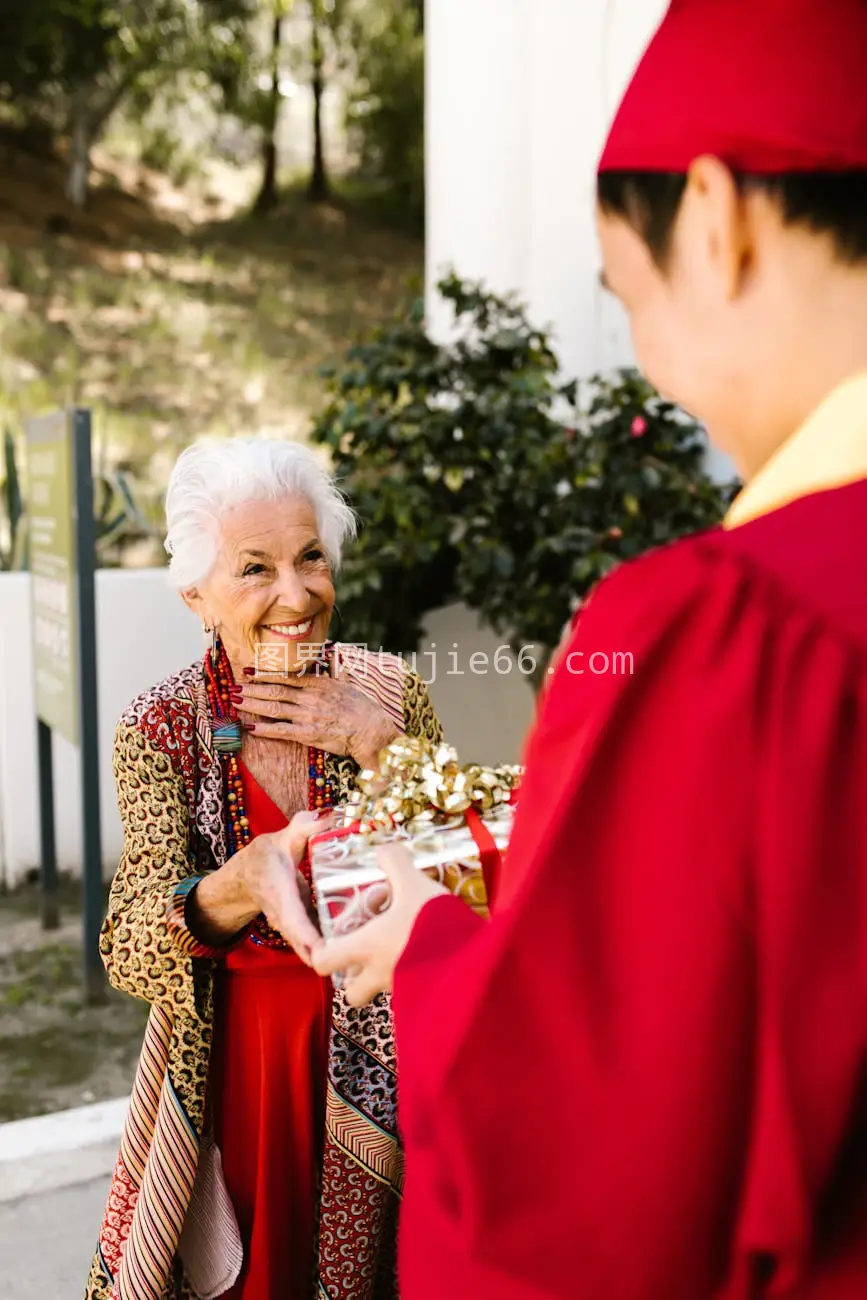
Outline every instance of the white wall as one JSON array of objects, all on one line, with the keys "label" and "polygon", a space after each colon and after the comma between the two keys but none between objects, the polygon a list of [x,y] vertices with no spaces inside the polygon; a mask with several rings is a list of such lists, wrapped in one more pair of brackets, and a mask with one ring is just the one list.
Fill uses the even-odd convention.
[{"label": "white wall", "polygon": [[[667,0],[432,0],[427,6],[427,273],[430,321],[436,333],[447,333],[449,318],[430,290],[444,269],[453,267],[462,277],[482,280],[495,292],[517,291],[528,305],[532,321],[552,328],[566,375],[579,377],[635,362],[623,309],[598,285],[599,261],[593,218],[596,167],[610,121],[640,56],[667,6]],[[731,464],[713,454],[709,466],[727,478]]]},{"label": "white wall", "polygon": [[[102,837],[105,873],[113,873],[121,848],[121,830],[116,807],[111,765],[112,735],[117,718],[134,696],[198,657],[202,651],[201,626],[167,585],[165,570],[108,571],[98,572],[96,581]],[[433,614],[417,658],[418,672],[431,681],[430,690],[448,737],[465,761],[517,762],[533,709],[533,694],[517,667],[504,673],[507,656],[493,657],[501,640],[480,629],[475,616],[459,605]],[[0,885],[14,886],[40,862],[36,736],[28,574],[0,574]],[[78,750],[59,737],[54,738],[56,834],[60,870],[80,873],[81,829]],[[489,655],[488,672],[472,672],[469,658],[479,651]]]},{"label": "white wall", "polygon": [[[595,171],[608,123],[638,58],[667,4],[664,0],[437,0],[427,8],[427,100],[428,284],[432,284],[444,267],[453,265],[460,275],[485,280],[493,290],[517,290],[527,301],[534,320],[553,326],[566,372],[579,376],[633,360],[623,313],[598,286],[599,263],[593,221]],[[443,323],[442,312],[432,303],[434,320]]]},{"label": "white wall", "polygon": [[[201,626],[167,585],[165,570],[120,571],[104,570],[97,572],[98,690],[103,851],[105,870],[110,873],[116,865],[122,840],[111,771],[112,735],[118,716],[136,694],[194,659],[202,650]],[[0,576],[0,881],[13,886],[40,862],[34,678],[31,642],[29,575],[4,574]],[[60,737],[54,737],[55,812],[58,865],[62,871],[80,871],[81,819],[78,750]]]},{"label": "white wall", "polygon": [[425,633],[414,666],[429,684],[430,694],[441,719],[447,740],[455,746],[462,761],[492,764],[519,762],[526,735],[533,718],[535,697],[525,673],[531,668],[532,648],[520,664],[506,651],[502,638],[481,626],[475,612],[456,604],[431,613],[426,620]]}]

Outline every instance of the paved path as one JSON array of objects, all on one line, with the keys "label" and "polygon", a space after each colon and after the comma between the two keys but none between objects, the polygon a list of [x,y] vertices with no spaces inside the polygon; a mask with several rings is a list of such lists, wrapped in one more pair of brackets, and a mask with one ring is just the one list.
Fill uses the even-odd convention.
[{"label": "paved path", "polygon": [[0,1204],[0,1297],[4,1300],[81,1300],[107,1192],[107,1179],[101,1177],[91,1182]]}]

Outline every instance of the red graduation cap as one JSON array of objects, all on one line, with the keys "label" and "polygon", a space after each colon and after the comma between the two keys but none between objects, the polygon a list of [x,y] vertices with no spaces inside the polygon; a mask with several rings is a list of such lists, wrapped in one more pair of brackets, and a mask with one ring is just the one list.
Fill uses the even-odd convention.
[{"label": "red graduation cap", "polygon": [[598,171],[685,172],[698,155],[719,157],[734,171],[769,175],[798,171],[834,172],[867,167],[867,0],[673,0],[638,68],[613,122]]}]

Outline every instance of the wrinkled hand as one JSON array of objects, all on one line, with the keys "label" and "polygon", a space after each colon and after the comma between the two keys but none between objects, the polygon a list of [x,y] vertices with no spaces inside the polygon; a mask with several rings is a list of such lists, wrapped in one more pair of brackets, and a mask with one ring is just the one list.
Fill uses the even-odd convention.
[{"label": "wrinkled hand", "polygon": [[312,919],[313,911],[309,887],[298,868],[311,835],[328,828],[331,820],[309,812],[297,813],[285,829],[276,833],[259,835],[237,857],[240,866],[243,857],[243,881],[252,903],[265,917],[269,925],[279,932],[306,964],[310,966],[312,949],[321,942],[321,937]]},{"label": "wrinkled hand", "polygon": [[381,707],[361,690],[347,682],[325,676],[301,675],[291,682],[255,680],[238,688],[238,708],[242,721],[253,724],[255,736],[313,746],[335,755],[350,755],[362,768],[377,767],[379,751],[400,735],[399,730]]},{"label": "wrinkled hand", "polygon": [[427,902],[449,891],[414,866],[410,852],[403,845],[389,844],[378,849],[378,861],[390,884],[391,902],[376,918],[345,937],[327,941],[320,939],[312,954],[312,966],[320,975],[344,973],[344,993],[351,1006],[363,1006],[381,992],[391,989],[395,970],[407,944],[417,917]]}]

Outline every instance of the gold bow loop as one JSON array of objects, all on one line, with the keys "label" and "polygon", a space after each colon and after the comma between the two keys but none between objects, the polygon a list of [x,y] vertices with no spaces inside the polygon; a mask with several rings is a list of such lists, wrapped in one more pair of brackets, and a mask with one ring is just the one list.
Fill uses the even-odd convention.
[{"label": "gold bow loop", "polygon": [[472,807],[482,814],[507,801],[512,791],[519,785],[523,769],[517,766],[486,767],[478,764],[461,765],[454,747],[444,744],[434,746],[419,738],[402,738],[381,751],[379,771],[365,770],[360,773],[349,806],[351,819],[359,822],[361,832],[366,834],[418,822],[445,823],[462,817]]}]

